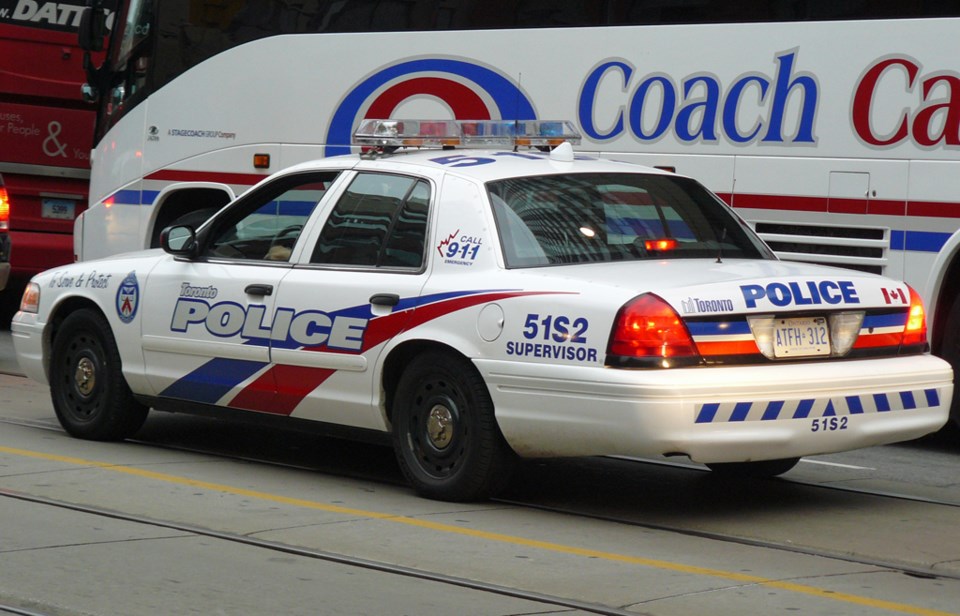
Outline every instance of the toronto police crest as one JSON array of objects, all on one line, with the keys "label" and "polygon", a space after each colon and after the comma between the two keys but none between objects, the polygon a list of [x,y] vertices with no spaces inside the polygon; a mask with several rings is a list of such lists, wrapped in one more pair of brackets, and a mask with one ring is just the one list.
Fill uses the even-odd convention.
[{"label": "toronto police crest", "polygon": [[139,287],[135,272],[130,272],[124,279],[119,286],[116,298],[116,307],[119,318],[124,323],[130,323],[136,315],[139,299]]}]

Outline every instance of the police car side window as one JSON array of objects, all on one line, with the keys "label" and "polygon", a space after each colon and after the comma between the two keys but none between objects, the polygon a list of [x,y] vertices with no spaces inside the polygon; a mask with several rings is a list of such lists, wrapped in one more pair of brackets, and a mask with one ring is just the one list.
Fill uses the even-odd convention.
[{"label": "police car side window", "polygon": [[430,194],[430,188],[427,182],[410,177],[377,173],[361,173],[354,180],[336,205],[325,224],[311,258],[311,263],[368,267],[405,268],[419,269],[423,262]]},{"label": "police car side window", "polygon": [[295,243],[307,220],[337,174],[336,172],[325,172],[286,177],[264,187],[220,220],[212,231],[203,256],[236,259],[270,261],[288,261]]}]

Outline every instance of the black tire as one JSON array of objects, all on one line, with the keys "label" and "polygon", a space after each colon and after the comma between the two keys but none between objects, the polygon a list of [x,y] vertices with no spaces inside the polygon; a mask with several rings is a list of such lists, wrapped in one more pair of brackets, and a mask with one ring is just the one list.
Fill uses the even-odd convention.
[{"label": "black tire", "polygon": [[394,449],[401,469],[419,495],[429,498],[448,501],[469,501],[486,499],[494,495],[508,483],[516,457],[504,439],[496,422],[493,403],[483,380],[472,364],[460,357],[448,353],[432,352],[418,356],[410,363],[401,376],[394,399],[392,416]]},{"label": "black tire", "polygon": [[110,326],[101,314],[89,309],[80,309],[67,316],[56,333],[53,343],[50,370],[50,385],[53,404],[59,422],[69,434],[83,439],[104,441],[121,440],[135,433],[144,423],[149,409],[135,400],[122,374],[120,356]]},{"label": "black tire", "polygon": [[706,464],[711,471],[724,478],[767,478],[777,476],[787,472],[796,466],[801,458],[787,458],[762,461],[725,463],[712,463]]},{"label": "black tire", "polygon": [[[952,306],[945,325],[944,330],[942,346],[940,350],[940,356],[951,364],[955,375],[960,375],[960,300],[956,300]],[[955,386],[950,411],[950,416],[956,427],[960,429],[960,387]]]}]

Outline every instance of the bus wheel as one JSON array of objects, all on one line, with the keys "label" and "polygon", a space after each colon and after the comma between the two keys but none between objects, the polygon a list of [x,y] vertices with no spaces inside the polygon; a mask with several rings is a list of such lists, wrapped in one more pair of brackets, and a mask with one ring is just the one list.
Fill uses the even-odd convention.
[{"label": "bus wheel", "polygon": [[432,352],[417,356],[403,372],[397,387],[392,414],[394,447],[401,470],[417,492],[424,497],[449,501],[468,501],[488,498],[505,486],[513,466],[515,455],[505,441],[496,423],[493,404],[485,384],[473,365],[458,356],[446,353]]},{"label": "bus wheel", "polygon": [[[960,299],[953,304],[945,326],[940,354],[942,358],[950,363],[956,375],[960,375]],[[960,428],[960,387],[955,386],[950,411],[950,415],[956,427]]]},{"label": "bus wheel", "polygon": [[706,465],[712,471],[719,476],[726,478],[765,478],[777,476],[787,472],[797,465],[799,458],[782,459],[747,462],[723,463],[710,463]]},{"label": "bus wheel", "polygon": [[58,420],[67,432],[76,437],[93,440],[119,440],[130,436],[140,428],[145,420],[149,409],[135,400],[122,374],[120,356],[109,325],[100,313],[88,309],[80,309],[67,316],[57,332],[53,343],[50,370],[51,397]]}]

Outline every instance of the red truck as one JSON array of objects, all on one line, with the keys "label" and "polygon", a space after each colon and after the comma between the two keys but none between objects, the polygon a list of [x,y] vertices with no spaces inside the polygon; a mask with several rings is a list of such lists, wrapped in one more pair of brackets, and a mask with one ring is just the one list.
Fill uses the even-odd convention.
[{"label": "red truck", "polygon": [[0,280],[5,269],[9,271],[6,289],[0,293],[0,324],[7,322],[18,303],[23,284],[36,272],[73,261],[72,231],[75,217],[86,208],[95,109],[82,99],[81,86],[85,79],[77,35],[84,0],[0,0],[0,179],[0,262],[8,258],[8,266],[0,265]]}]

